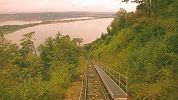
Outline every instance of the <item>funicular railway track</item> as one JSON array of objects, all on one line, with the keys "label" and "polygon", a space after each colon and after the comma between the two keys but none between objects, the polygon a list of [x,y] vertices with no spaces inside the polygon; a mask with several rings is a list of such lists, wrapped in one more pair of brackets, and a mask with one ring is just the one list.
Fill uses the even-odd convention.
[{"label": "funicular railway track", "polygon": [[[93,64],[89,61],[88,60],[88,64],[84,75],[84,78],[81,90],[81,94],[79,100],[127,100],[127,84],[128,78],[121,74],[117,72],[116,72],[108,67],[103,65]],[[119,78],[115,77],[118,76]]]},{"label": "funicular railway track", "polygon": [[86,70],[84,76],[83,83],[82,81],[81,93],[79,99],[80,100],[112,100],[109,94],[102,81],[99,75],[94,67],[94,65],[90,62],[88,62]]},{"label": "funicular railway track", "polygon": [[96,70],[91,62],[88,64],[87,72],[88,76],[87,74],[88,81],[87,96],[87,100],[111,100],[108,94],[106,89],[105,88],[103,83],[102,82],[102,81],[99,76],[97,72],[96,71]]}]

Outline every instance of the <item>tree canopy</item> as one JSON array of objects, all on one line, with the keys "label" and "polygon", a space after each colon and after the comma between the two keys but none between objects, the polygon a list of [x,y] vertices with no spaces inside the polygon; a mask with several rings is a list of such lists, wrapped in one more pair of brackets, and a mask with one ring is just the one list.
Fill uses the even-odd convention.
[{"label": "tree canopy", "polygon": [[79,43],[72,39],[68,36],[62,36],[59,32],[55,38],[49,37],[38,49],[38,54],[33,42],[33,36],[36,32],[31,32],[26,34],[25,34],[19,46],[10,42],[10,41],[6,40],[2,34],[0,37],[0,71],[0,99],[9,100],[17,99],[18,100],[34,99],[37,100],[50,100],[48,99],[57,100],[61,100],[66,89],[72,81],[76,80],[78,76],[78,72],[76,70],[78,66],[80,50],[79,49]]}]

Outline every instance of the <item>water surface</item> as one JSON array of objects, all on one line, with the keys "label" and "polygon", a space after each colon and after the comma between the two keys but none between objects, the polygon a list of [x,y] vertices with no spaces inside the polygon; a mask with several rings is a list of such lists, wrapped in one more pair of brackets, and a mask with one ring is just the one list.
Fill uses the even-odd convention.
[{"label": "water surface", "polygon": [[23,38],[23,34],[34,31],[36,32],[34,36],[34,40],[35,46],[39,46],[42,43],[49,37],[53,37],[59,32],[60,32],[64,35],[68,35],[72,37],[73,38],[83,38],[83,44],[89,43],[95,40],[101,36],[102,32],[106,32],[106,29],[108,25],[112,22],[113,18],[106,18],[102,19],[97,19],[81,21],[77,21],[68,23],[61,23],[49,24],[41,25],[33,27],[26,28],[12,33],[10,33],[5,36],[8,40],[12,40],[12,42],[19,44],[19,41]]}]

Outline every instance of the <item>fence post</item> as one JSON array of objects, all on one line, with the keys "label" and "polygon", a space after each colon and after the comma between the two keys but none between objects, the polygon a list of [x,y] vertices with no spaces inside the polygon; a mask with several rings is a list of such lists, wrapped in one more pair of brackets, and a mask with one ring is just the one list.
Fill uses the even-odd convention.
[{"label": "fence post", "polygon": [[121,77],[120,72],[119,75],[119,86],[120,88]]},{"label": "fence post", "polygon": [[126,77],[126,96],[128,96],[128,79]]}]

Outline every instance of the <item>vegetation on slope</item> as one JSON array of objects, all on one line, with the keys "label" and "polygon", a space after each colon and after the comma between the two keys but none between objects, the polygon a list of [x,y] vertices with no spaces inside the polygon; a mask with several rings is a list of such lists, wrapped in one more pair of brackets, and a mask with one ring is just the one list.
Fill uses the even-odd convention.
[{"label": "vegetation on slope", "polygon": [[48,38],[45,43],[41,45],[38,49],[39,52],[37,53],[32,40],[34,32],[30,32],[32,33],[25,34],[23,39],[21,40],[20,47],[15,44],[13,44],[5,39],[3,35],[1,35],[0,42],[0,95],[0,99],[9,100],[24,100],[28,99],[41,100],[59,100],[63,99],[63,95],[70,83],[75,80],[78,76],[77,67],[78,69],[79,59],[80,53],[79,44],[76,39],[72,39],[68,36],[63,36],[59,34],[54,38]]},{"label": "vegetation on slope", "polygon": [[131,95],[133,99],[152,99],[156,100],[163,99],[175,100],[178,99],[178,85],[177,87],[178,81],[178,44],[177,46],[178,40],[178,11],[177,13],[178,5],[178,1],[174,0],[152,0],[150,7],[149,2],[145,2],[141,4],[137,7],[137,11],[134,13],[128,13],[123,9],[120,10],[115,17],[114,21],[110,24],[112,25],[107,28],[108,32],[106,34],[102,34],[101,38],[98,39],[92,43],[86,46],[87,51],[92,50],[92,55],[93,59],[101,62],[111,67],[117,71],[129,77],[129,95]]}]

